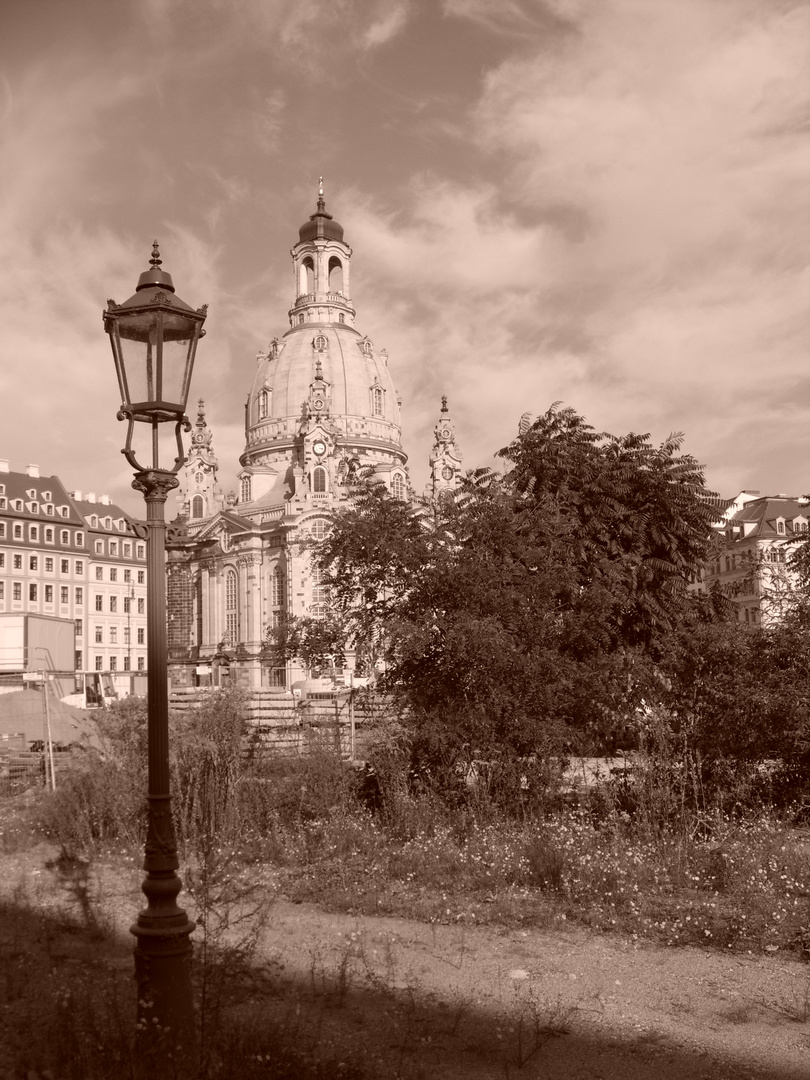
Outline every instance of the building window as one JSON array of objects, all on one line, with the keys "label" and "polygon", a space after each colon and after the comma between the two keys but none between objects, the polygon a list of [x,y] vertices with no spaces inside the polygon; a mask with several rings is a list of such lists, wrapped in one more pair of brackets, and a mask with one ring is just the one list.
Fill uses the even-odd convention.
[{"label": "building window", "polygon": [[29,569],[32,571],[38,571],[38,559],[36,555],[30,555],[29,558]]},{"label": "building window", "polygon": [[241,501],[246,503],[251,501],[251,476],[243,476],[241,479]]},{"label": "building window", "polygon": [[94,549],[96,554],[103,554],[104,548],[103,541],[97,540],[94,545]]},{"label": "building window", "polygon": [[145,628],[139,627],[137,630],[137,643],[142,646],[145,642]]},{"label": "building window", "polygon": [[44,568],[46,573],[53,573],[54,569],[54,559],[50,557],[45,557],[45,563]]},{"label": "building window", "polygon": [[5,553],[1,552],[0,553],[0,568],[4,568],[5,566]]},{"label": "building window", "polygon": [[145,669],[144,657],[138,657],[137,662],[137,670],[140,671],[146,670]]},{"label": "building window", "polygon": [[60,589],[60,603],[65,605],[69,603],[69,588],[66,586],[62,586]]},{"label": "building window", "polygon": [[103,580],[103,567],[97,566],[95,569],[95,580]]},{"label": "building window", "polygon": [[75,565],[75,575],[83,575],[83,560],[76,560]]},{"label": "building window", "polygon": [[237,573],[233,570],[228,570],[226,574],[225,589],[225,614],[226,630],[229,644],[234,645],[238,642],[237,578]]},{"label": "building window", "polygon": [[95,594],[95,611],[103,611],[103,594]]},{"label": "building window", "polygon": [[14,569],[22,570],[22,554],[13,554],[13,563]]},{"label": "building window", "polygon": [[123,556],[126,558],[130,558],[132,555],[132,544],[127,542],[122,544],[123,550]]},{"label": "building window", "polygon": [[76,606],[83,606],[83,588],[78,586],[75,590],[75,602]]},{"label": "building window", "polygon": [[141,544],[137,544],[136,553],[137,558],[141,559],[145,558],[145,545]]},{"label": "building window", "polygon": [[82,657],[83,655],[81,650],[77,650],[75,653],[75,666],[77,670],[80,670],[82,666]]},{"label": "building window", "polygon": [[381,388],[375,387],[372,391],[372,416],[383,416],[383,392]]},{"label": "building window", "polygon": [[316,493],[322,493],[326,492],[326,471],[322,466],[317,466],[313,471],[313,491]]},{"label": "building window", "polygon": [[203,518],[205,513],[205,505],[203,496],[199,494],[195,494],[191,501],[191,518],[197,520]]},{"label": "building window", "polygon": [[271,603],[273,607],[283,607],[285,602],[284,577],[284,572],[280,567],[276,567],[273,572],[271,587]]},{"label": "building window", "polygon": [[344,313],[340,312],[338,316],[339,323],[345,323],[345,317]]},{"label": "building window", "polygon": [[331,527],[327,518],[314,518],[308,525],[308,530],[311,537],[317,541],[323,540],[328,534]]},{"label": "building window", "polygon": [[60,562],[60,570],[62,574],[69,574],[70,571],[69,566],[69,560],[63,558]]},{"label": "building window", "polygon": [[405,496],[405,484],[403,476],[399,473],[395,473],[392,479],[392,494],[395,499],[404,500]]},{"label": "building window", "polygon": [[44,539],[46,543],[54,543],[54,529],[49,527],[44,530]]},{"label": "building window", "polygon": [[13,585],[13,590],[12,594],[13,600],[20,601],[22,598],[22,584],[16,581]]},{"label": "building window", "polygon": [[117,612],[117,596],[110,596],[109,601],[109,609],[111,613]]},{"label": "building window", "polygon": [[144,598],[139,598],[137,601],[137,612],[140,616],[145,613],[145,602]]},{"label": "building window", "polygon": [[74,624],[75,636],[81,637],[83,633],[83,623],[82,619],[75,619]]},{"label": "building window", "polygon": [[139,570],[137,573],[137,583],[141,585],[145,583],[145,571]]},{"label": "building window", "polygon": [[0,538],[5,538],[6,534],[6,525],[4,522],[0,522]]},{"label": "building window", "polygon": [[53,604],[53,585],[46,584],[44,588],[45,592],[44,598],[46,604]]},{"label": "building window", "polygon": [[38,594],[37,591],[37,584],[31,583],[29,586],[29,601],[36,602]]},{"label": "building window", "polygon": [[101,671],[99,670],[103,670],[103,657],[98,655],[95,658],[95,669]]},{"label": "building window", "polygon": [[125,569],[123,573],[123,579],[125,583],[131,583],[132,577],[132,573],[130,569]]},{"label": "building window", "polygon": [[117,582],[117,568],[110,568],[110,582]]},{"label": "building window", "polygon": [[23,529],[21,524],[15,524],[13,527],[13,538],[16,539],[22,540],[23,536]]},{"label": "building window", "polygon": [[69,545],[69,534],[67,530],[62,530],[60,533],[60,540],[61,544],[65,545]]},{"label": "building window", "polygon": [[109,546],[109,551],[110,555],[114,556],[118,556],[118,543],[114,541],[110,541]]},{"label": "building window", "polygon": [[29,525],[29,536],[31,541],[38,542],[39,538],[39,527],[35,525]]},{"label": "building window", "polygon": [[49,504],[44,506],[45,513],[49,516],[53,516],[54,510],[53,505]]},{"label": "building window", "polygon": [[117,644],[117,627],[113,626],[109,628],[109,640],[110,644]]},{"label": "building window", "polygon": [[123,628],[123,640],[124,644],[129,645],[131,636],[130,628],[128,626]]},{"label": "building window", "polygon": [[96,625],[94,629],[94,641],[97,643],[103,643],[103,626]]},{"label": "building window", "polygon": [[127,596],[123,598],[123,614],[129,614],[131,610],[131,598]]},{"label": "building window", "polygon": [[261,420],[268,418],[269,408],[269,395],[267,390],[263,389],[259,394],[258,403],[258,418]]},{"label": "building window", "polygon": [[0,600],[4,600],[5,596],[4,591],[4,582],[0,581]]}]

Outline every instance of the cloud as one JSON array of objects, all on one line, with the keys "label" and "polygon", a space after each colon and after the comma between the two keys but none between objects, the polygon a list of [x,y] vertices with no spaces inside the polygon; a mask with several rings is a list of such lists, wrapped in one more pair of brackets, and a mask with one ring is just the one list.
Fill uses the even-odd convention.
[{"label": "cloud", "polygon": [[401,3],[394,3],[383,6],[379,13],[363,35],[362,40],[366,48],[373,48],[388,43],[400,33],[406,24],[409,16],[409,10],[408,5]]}]

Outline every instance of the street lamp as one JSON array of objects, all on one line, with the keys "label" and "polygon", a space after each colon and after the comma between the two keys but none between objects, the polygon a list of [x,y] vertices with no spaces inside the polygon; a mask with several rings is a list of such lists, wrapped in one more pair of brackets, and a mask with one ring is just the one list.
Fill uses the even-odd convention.
[{"label": "street lamp", "polygon": [[[160,269],[161,261],[156,240],[148,270],[141,274],[135,294],[119,306],[110,299],[102,318],[111,342],[122,403],[117,419],[129,421],[124,453],[135,474],[132,486],[143,493],[147,508],[147,524],[134,526],[139,537],[147,540],[148,728],[148,817],[142,890],[148,901],[131,930],[136,938],[135,971],[138,993],[136,1050],[142,1075],[154,1080],[185,1075],[192,1067],[195,1041],[191,973],[191,933],[196,926],[176,903],[182,886],[170,804],[165,553],[166,531],[164,509],[167,496],[179,484],[176,475],[184,461],[181,431],[192,430],[185,412],[196,348],[207,312],[207,305],[195,311],[176,295],[170,274]],[[159,465],[159,430],[163,423],[174,423],[177,453],[170,470]],[[132,445],[136,421],[151,426],[151,465],[143,466],[137,461]]]}]

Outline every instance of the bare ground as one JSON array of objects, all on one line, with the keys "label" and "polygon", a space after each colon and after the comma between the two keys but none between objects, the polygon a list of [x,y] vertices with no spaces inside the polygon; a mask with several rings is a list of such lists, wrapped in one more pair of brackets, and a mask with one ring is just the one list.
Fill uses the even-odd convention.
[{"label": "bare ground", "polygon": [[[744,956],[690,948],[666,949],[574,929],[559,931],[426,924],[405,919],[337,914],[276,898],[255,955],[271,977],[241,1008],[259,1023],[270,1017],[314,1057],[360,1061],[368,1076],[451,1080],[520,1077],[548,1080],[755,1080],[806,1080],[810,1075],[810,966],[778,955]],[[0,895],[19,907],[21,923],[0,930],[7,961],[10,940],[18,963],[25,963],[25,912],[46,911],[53,920],[45,978],[54,978],[54,966],[90,964],[98,954],[101,926],[114,965],[126,976],[131,940],[127,930],[140,903],[139,870],[92,866],[82,883],[54,867],[55,849],[40,844],[35,850],[2,856]],[[23,1026],[19,1002],[5,997],[3,1038]],[[7,1059],[0,1057],[0,1080],[27,1076]],[[39,971],[31,956],[31,979]],[[86,930],[84,938],[70,919]]]}]

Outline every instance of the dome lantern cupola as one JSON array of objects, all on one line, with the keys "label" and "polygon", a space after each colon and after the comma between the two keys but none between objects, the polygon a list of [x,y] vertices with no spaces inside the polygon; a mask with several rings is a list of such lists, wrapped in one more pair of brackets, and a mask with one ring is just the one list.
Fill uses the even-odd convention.
[{"label": "dome lantern cupola", "polygon": [[337,323],[353,326],[355,313],[351,303],[349,288],[349,271],[352,251],[345,241],[343,228],[326,210],[321,176],[316,211],[299,230],[299,241],[291,251],[295,281],[295,299],[289,313],[291,327],[315,323]]}]

